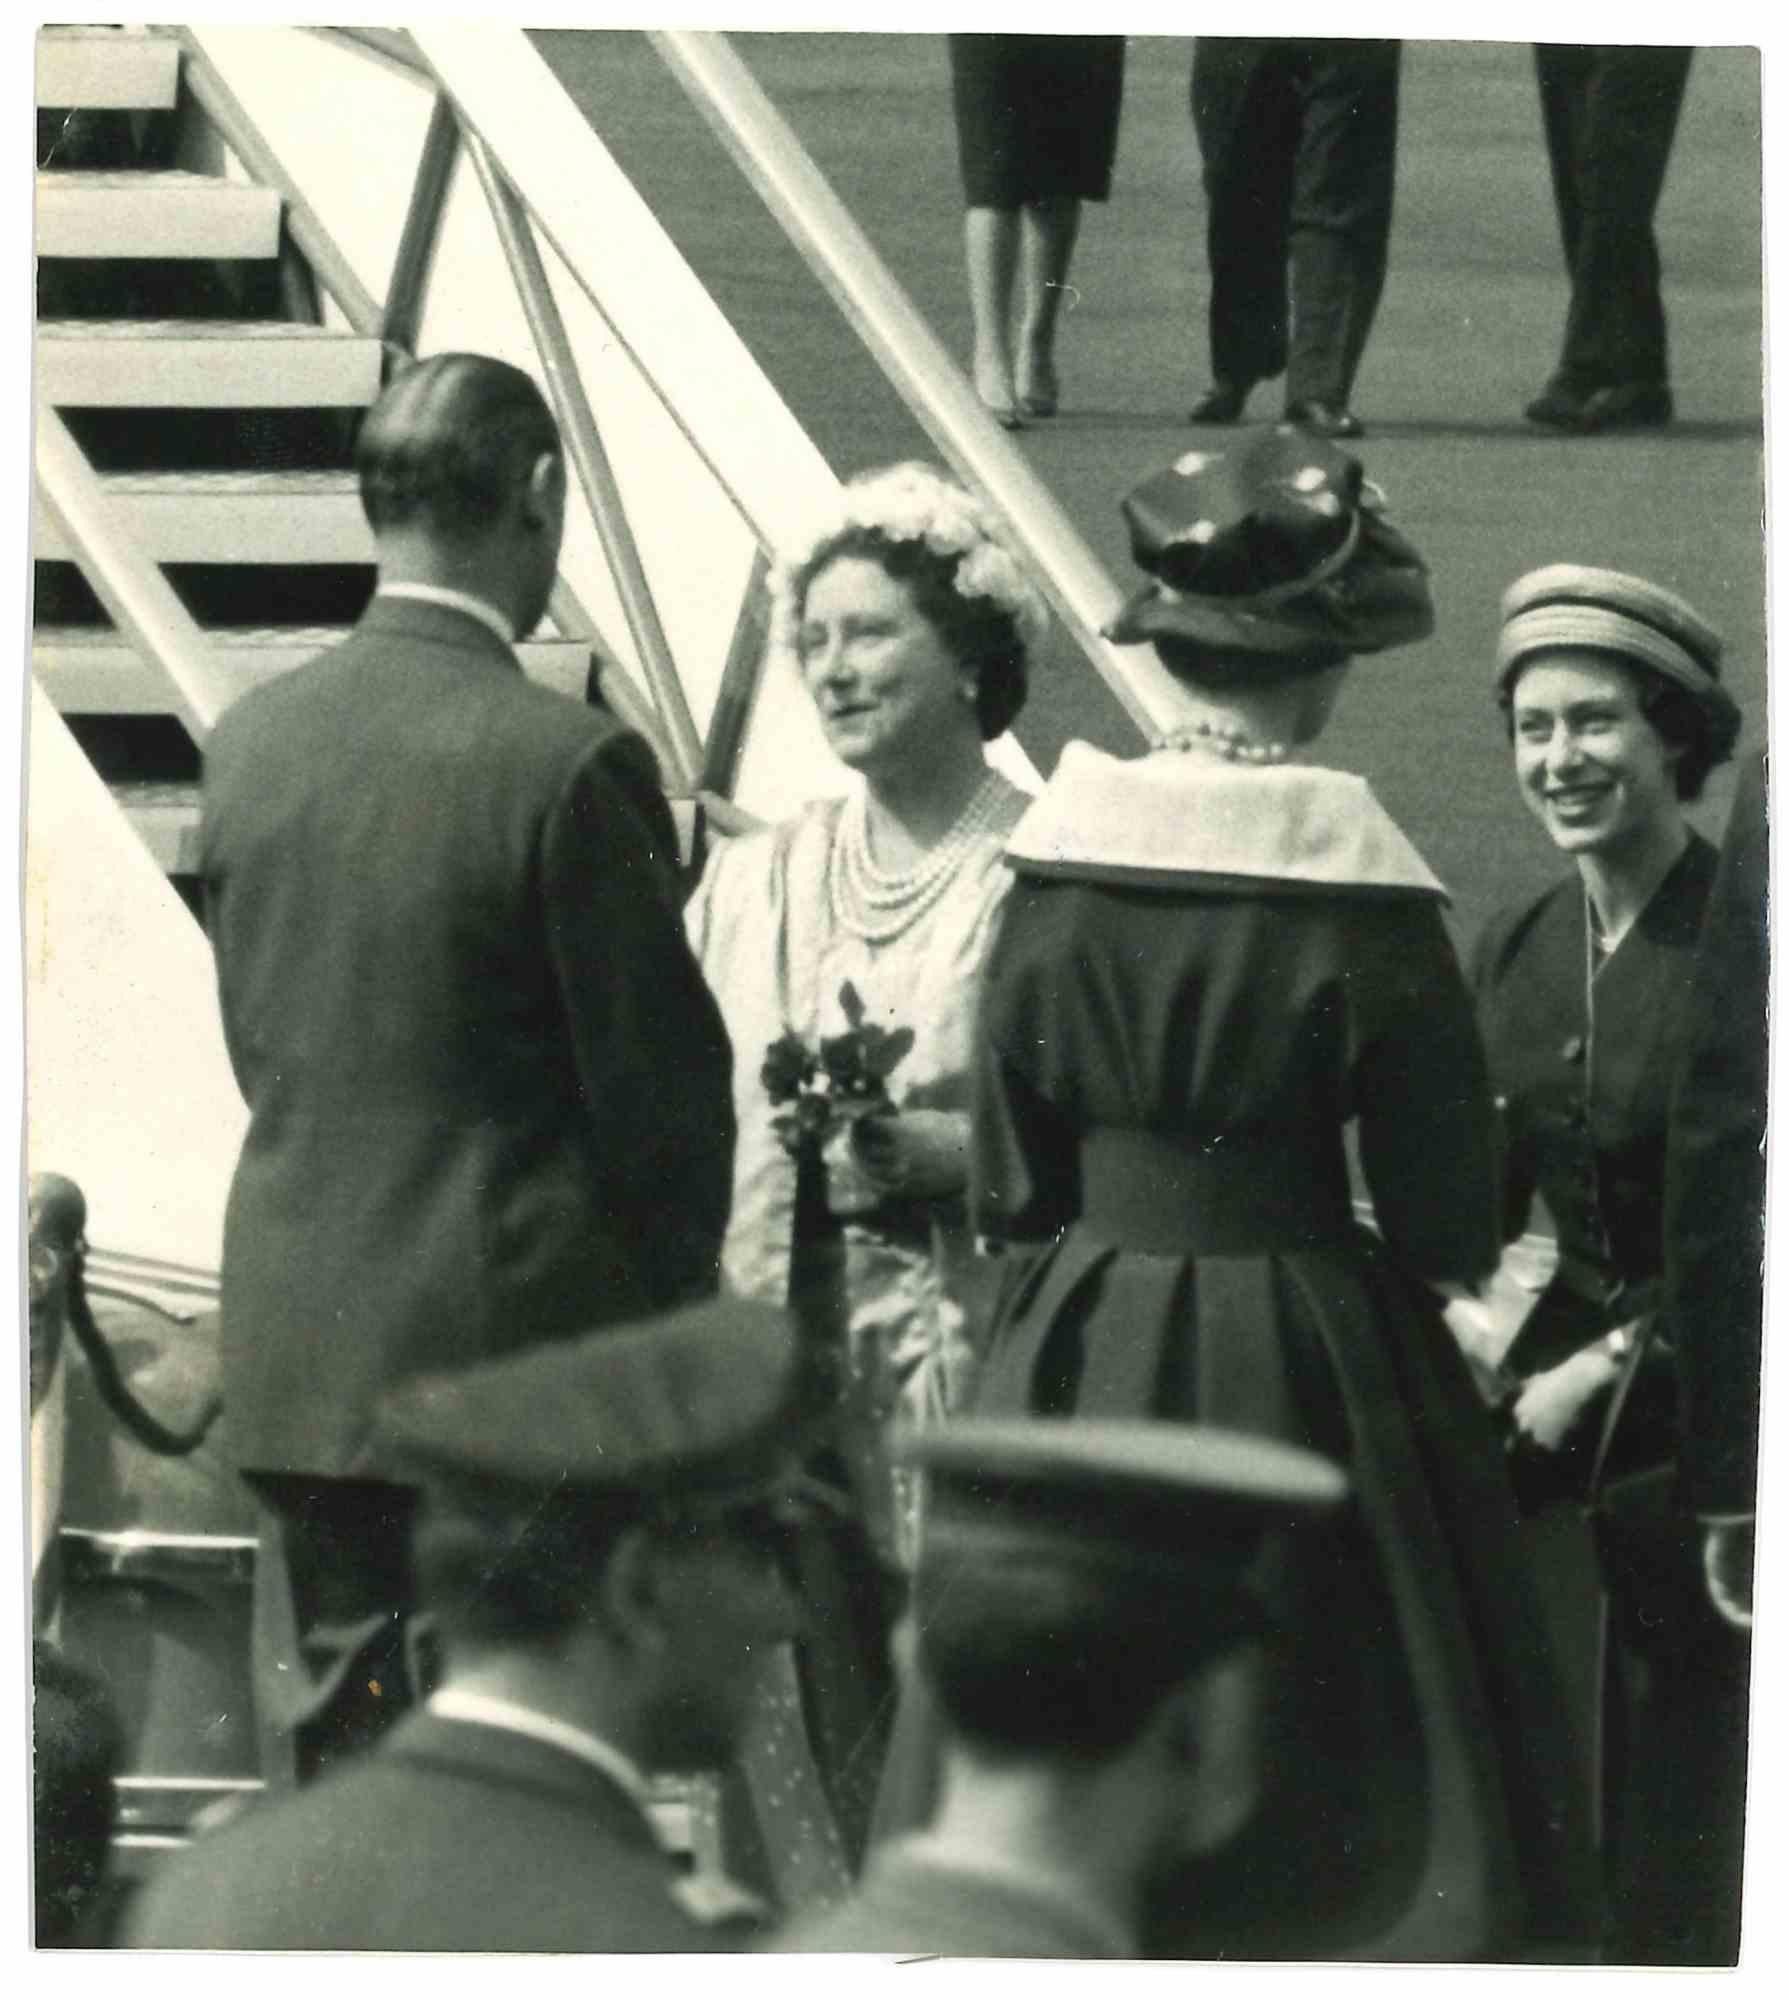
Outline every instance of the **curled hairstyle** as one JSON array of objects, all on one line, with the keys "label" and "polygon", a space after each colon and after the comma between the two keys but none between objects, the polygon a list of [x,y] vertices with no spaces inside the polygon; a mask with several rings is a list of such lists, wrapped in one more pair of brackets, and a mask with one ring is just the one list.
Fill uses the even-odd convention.
[{"label": "curled hairstyle", "polygon": [[944,1560],[921,1565],[913,1595],[920,1669],[953,1729],[970,1747],[991,1758],[1092,1762],[1120,1754],[1139,1737],[1168,1695],[1201,1669],[1261,1630],[1260,1614],[1243,1595],[1228,1604],[1202,1596],[1195,1607],[1162,1587],[1158,1576],[1146,1583],[1093,1562],[1077,1563],[1015,1554],[1000,1562],[961,1566]]},{"label": "curled hairstyle", "polygon": [[1005,733],[1024,705],[1028,683],[1027,650],[1015,617],[991,597],[963,595],[954,582],[963,557],[936,553],[925,541],[892,538],[881,529],[853,524],[826,538],[789,574],[788,585],[798,616],[812,581],[836,559],[854,557],[874,562],[892,579],[906,586],[915,604],[955,660],[974,674],[976,720],[984,742]]},{"label": "curled hairstyle", "polygon": [[471,539],[489,525],[541,455],[561,452],[558,428],[538,387],[526,373],[502,361],[474,354],[442,354],[419,362],[396,377],[366,417],[358,436],[355,458],[363,509],[375,535],[421,521],[449,540]]},{"label": "curled hairstyle", "polygon": [[[1700,797],[1711,769],[1731,759],[1742,723],[1737,709],[1704,701],[1690,689],[1630,655],[1610,650],[1597,655],[1608,664],[1619,667],[1631,680],[1640,712],[1665,744],[1679,753],[1672,767],[1676,796],[1682,802],[1693,802]],[[1516,659],[1500,678],[1496,698],[1503,715],[1506,737],[1513,742],[1515,690],[1526,670],[1546,658],[1543,650]]]}]

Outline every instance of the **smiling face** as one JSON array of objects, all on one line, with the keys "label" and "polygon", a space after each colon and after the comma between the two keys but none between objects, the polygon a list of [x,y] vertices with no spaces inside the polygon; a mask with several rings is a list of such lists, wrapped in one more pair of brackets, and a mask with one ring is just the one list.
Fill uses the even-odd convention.
[{"label": "smiling face", "polygon": [[1515,767],[1523,798],[1558,848],[1575,856],[1617,853],[1675,825],[1681,816],[1673,768],[1681,752],[1666,742],[1641,709],[1636,679],[1617,662],[1599,653],[1561,649],[1538,654],[1522,669],[1511,693]]},{"label": "smiling face", "polygon": [[816,573],[809,582],[797,628],[797,654],[805,684],[816,703],[830,747],[846,766],[872,776],[936,755],[941,741],[965,734],[979,746],[980,736],[972,703],[974,672],[959,662],[917,604],[910,589],[869,557],[841,554]]}]

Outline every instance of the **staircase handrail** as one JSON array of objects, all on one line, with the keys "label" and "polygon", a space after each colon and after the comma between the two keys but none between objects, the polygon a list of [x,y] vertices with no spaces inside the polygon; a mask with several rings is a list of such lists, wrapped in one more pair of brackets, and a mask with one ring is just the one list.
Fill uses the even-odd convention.
[{"label": "staircase handrail", "polygon": [[141,548],[57,411],[41,402],[36,412],[35,469],[39,489],[88,580],[116,625],[146,657],[154,660],[169,678],[181,717],[196,742],[202,742],[236,690],[218,665],[204,634],[167,581],[160,567]]},{"label": "staircase handrail", "polygon": [[952,469],[987,500],[1030,561],[1033,576],[1081,650],[1142,734],[1159,733],[1177,712],[1170,678],[1147,648],[1118,649],[1100,635],[1125,595],[1020,450],[990,418],[957,362],[913,303],[724,32],[657,29],[649,40]]}]

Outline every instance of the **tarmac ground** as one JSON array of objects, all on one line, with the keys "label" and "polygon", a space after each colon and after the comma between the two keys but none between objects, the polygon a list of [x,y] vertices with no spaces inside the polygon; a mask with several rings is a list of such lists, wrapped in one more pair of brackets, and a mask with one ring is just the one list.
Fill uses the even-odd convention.
[{"label": "tarmac ground", "polygon": [[[1726,635],[1728,678],[1747,715],[1745,746],[1763,742],[1761,95],[1758,52],[1736,47],[1698,53],[1658,219],[1679,419],[1668,432],[1581,439],[1538,433],[1519,414],[1552,369],[1567,298],[1529,48],[1517,43],[1425,42],[1406,45],[1391,276],[1355,394],[1367,468],[1432,566],[1439,618],[1430,642],[1358,666],[1320,754],[1366,775],[1454,892],[1458,929],[1469,937],[1500,902],[1538,890],[1560,869],[1516,799],[1489,685],[1499,594],[1513,577],[1545,561],[1578,560],[1631,569],[1687,594]],[[1021,446],[1120,582],[1132,575],[1116,501],[1131,484],[1198,440],[1185,415],[1207,378],[1202,195],[1187,106],[1190,38],[1131,38],[1114,194],[1086,213],[1061,340],[1065,412],[1020,434]],[[565,30],[540,33],[537,43],[836,470],[937,454],[642,35]],[[942,36],[756,33],[735,38],[753,71],[948,348],[966,358],[970,326],[961,256],[961,197]],[[1017,733],[1045,772],[1069,735],[1131,750],[1136,734],[1080,656],[1060,641],[1039,671]],[[1717,833],[1727,810],[1731,773],[1717,773],[1698,819]],[[1277,384],[1258,389],[1252,416],[1278,415]]]}]

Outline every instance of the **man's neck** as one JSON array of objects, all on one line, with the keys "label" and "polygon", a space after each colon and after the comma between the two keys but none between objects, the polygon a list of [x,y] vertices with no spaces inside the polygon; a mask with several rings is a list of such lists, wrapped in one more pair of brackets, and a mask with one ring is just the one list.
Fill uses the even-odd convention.
[{"label": "man's neck", "polygon": [[384,591],[396,586],[420,586],[426,590],[447,592],[476,600],[497,615],[518,637],[527,636],[518,631],[515,610],[500,573],[496,573],[494,564],[475,548],[461,552],[414,536],[382,539],[379,548],[378,590]]},{"label": "man's neck", "polygon": [[947,1753],[942,1803],[924,1842],[931,1853],[973,1871],[998,1873],[1044,1887],[1055,1886],[1067,1902],[1112,1925],[1132,1932],[1138,1920],[1138,1891],[1154,1844],[1147,1805],[1128,1776],[1114,1766],[1083,1772],[1062,1765],[1012,1764],[967,1758],[955,1749]]},{"label": "man's neck", "polygon": [[634,1718],[609,1696],[604,1676],[583,1660],[539,1655],[513,1648],[501,1648],[450,1662],[443,1689],[526,1708],[603,1740],[636,1764],[642,1762],[642,1747]]}]

